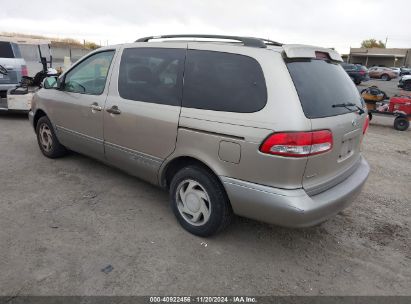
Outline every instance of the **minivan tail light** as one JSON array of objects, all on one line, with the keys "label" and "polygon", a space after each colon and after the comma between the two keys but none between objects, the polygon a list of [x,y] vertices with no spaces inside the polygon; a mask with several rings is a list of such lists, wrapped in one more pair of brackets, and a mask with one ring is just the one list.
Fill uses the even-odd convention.
[{"label": "minivan tail light", "polygon": [[328,53],[324,52],[315,51],[317,52],[315,52],[316,58],[316,59],[325,60],[331,60],[331,59]]},{"label": "minivan tail light", "polygon": [[28,70],[26,65],[22,65],[21,68],[22,72],[22,76],[28,76]]},{"label": "minivan tail light", "polygon": [[264,141],[260,147],[260,151],[263,153],[283,156],[288,157],[302,157],[320,154],[331,150],[333,145],[333,139],[331,131],[327,130],[318,130],[320,131],[304,132],[289,132],[275,133],[271,135]]}]

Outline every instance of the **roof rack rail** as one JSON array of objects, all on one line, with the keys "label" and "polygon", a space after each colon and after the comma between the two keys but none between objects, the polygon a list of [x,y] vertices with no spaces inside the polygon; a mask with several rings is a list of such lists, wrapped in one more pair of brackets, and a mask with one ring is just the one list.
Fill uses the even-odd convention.
[{"label": "roof rack rail", "polygon": [[281,46],[283,46],[283,43],[282,43],[275,41],[263,38],[256,38],[262,40],[266,45]]},{"label": "roof rack rail", "polygon": [[134,42],[147,42],[154,39],[159,39],[182,38],[208,38],[212,39],[233,40],[242,42],[244,46],[256,47],[261,48],[265,48],[269,45],[281,46],[282,44],[277,42],[266,39],[257,38],[251,37],[231,36],[221,35],[199,34],[180,34],[176,35],[169,35],[151,36],[140,38]]}]

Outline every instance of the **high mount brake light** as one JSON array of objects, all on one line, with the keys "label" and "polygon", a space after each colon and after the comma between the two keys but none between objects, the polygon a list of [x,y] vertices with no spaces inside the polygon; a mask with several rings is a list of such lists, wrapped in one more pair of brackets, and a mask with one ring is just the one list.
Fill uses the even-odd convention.
[{"label": "high mount brake light", "polygon": [[304,132],[289,132],[275,133],[271,135],[264,141],[260,147],[260,151],[263,153],[289,157],[304,157],[324,153],[331,150],[333,145],[333,139],[331,131],[327,130],[318,130],[320,131]]},{"label": "high mount brake light", "polygon": [[325,60],[331,60],[331,59],[328,53],[327,52],[323,52],[317,51],[315,52],[316,58],[316,59]]}]

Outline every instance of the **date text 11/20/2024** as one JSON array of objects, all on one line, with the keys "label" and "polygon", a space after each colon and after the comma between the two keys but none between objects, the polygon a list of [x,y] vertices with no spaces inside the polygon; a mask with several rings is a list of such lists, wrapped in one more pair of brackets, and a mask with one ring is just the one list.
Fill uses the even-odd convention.
[{"label": "date text 11/20/2024", "polygon": [[155,297],[150,297],[150,303],[257,303],[256,297],[242,296],[233,296],[229,297],[223,296],[161,296]]}]

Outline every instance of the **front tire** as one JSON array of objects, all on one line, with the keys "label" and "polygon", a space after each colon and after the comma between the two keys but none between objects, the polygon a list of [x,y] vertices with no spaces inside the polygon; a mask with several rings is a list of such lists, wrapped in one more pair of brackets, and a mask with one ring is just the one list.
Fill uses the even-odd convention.
[{"label": "front tire", "polygon": [[224,188],[216,176],[211,172],[199,166],[191,165],[183,168],[175,174],[171,182],[170,189],[170,199],[172,209],[177,219],[183,228],[194,235],[205,237],[210,236],[222,230],[229,225],[233,217],[232,209]]},{"label": "front tire", "polygon": [[36,132],[38,144],[40,149],[44,156],[51,158],[56,158],[64,156],[67,152],[67,149],[62,145],[61,145],[56,136],[52,125],[50,121],[47,116],[42,116],[38,121],[36,127]]}]

